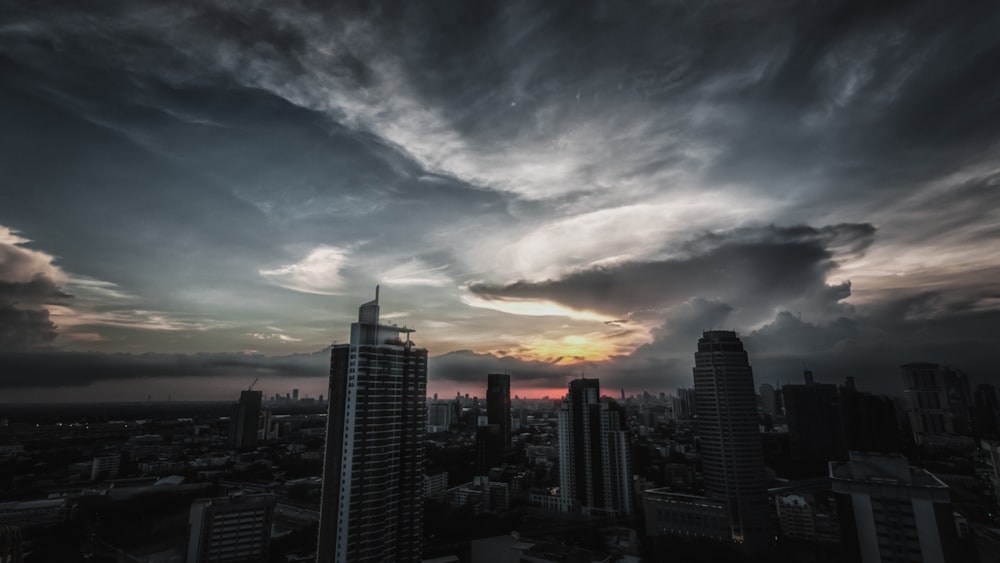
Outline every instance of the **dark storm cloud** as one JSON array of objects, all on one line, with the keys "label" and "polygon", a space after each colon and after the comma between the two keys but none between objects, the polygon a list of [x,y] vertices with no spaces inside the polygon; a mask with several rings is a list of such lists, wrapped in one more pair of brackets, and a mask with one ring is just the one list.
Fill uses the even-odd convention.
[{"label": "dark storm cloud", "polygon": [[281,356],[266,356],[255,354],[221,353],[187,354],[109,354],[90,352],[0,353],[0,388],[85,386],[100,381],[151,378],[204,377],[229,376],[326,377],[329,365],[329,350],[323,350],[310,354],[296,354]]},{"label": "dark storm cloud", "polygon": [[50,319],[48,310],[20,309],[6,302],[0,301],[0,355],[5,352],[30,350],[43,347],[51,343],[57,337],[56,326]]},{"label": "dark storm cloud", "polygon": [[[61,289],[54,281],[44,274],[36,273],[29,282],[4,281],[0,279],[0,302],[6,301],[15,303],[36,305],[73,297]],[[5,277],[0,271],[0,278]]]},{"label": "dark storm cloud", "polygon": [[861,253],[872,243],[875,230],[871,225],[836,225],[819,229],[807,226],[760,228],[708,234],[682,245],[687,256],[651,262],[634,262],[596,268],[570,274],[560,279],[541,282],[518,282],[502,286],[475,284],[468,287],[471,292],[488,299],[543,299],[562,303],[574,308],[616,314],[669,307],[693,298],[718,299],[747,311],[759,312],[799,300],[821,312],[836,310],[838,302],[850,295],[850,284],[827,285],[826,274],[836,265],[833,248],[842,247],[853,253]]}]

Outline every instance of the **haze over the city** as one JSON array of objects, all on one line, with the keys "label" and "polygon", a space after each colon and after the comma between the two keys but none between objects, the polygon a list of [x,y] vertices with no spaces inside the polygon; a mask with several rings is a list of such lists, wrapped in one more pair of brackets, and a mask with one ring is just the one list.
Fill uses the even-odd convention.
[{"label": "haze over the city", "polygon": [[974,382],[995,379],[1000,327],[1000,10],[982,2],[650,2],[621,5],[606,2],[290,3],[172,2],[0,2],[0,392],[6,402],[232,398],[256,377],[267,394],[300,388],[314,396],[325,392],[330,343],[349,341],[349,325],[380,283],[383,321],[416,328],[411,338],[429,350],[429,392],[483,394],[486,372],[508,372],[519,396],[561,395],[568,377],[597,377],[605,391],[654,392],[690,385],[695,343],[704,329],[737,329],[747,345],[756,383],[798,381],[804,367],[826,382],[853,375],[865,391],[897,392],[899,363],[928,360],[967,371]]}]

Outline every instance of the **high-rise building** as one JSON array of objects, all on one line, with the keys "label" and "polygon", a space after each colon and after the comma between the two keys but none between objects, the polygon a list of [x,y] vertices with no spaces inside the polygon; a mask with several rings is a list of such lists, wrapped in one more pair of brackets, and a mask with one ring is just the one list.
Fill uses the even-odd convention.
[{"label": "high-rise building", "polygon": [[421,560],[424,463],[424,440],[427,417],[426,397],[427,349],[417,348],[410,338],[413,329],[380,324],[378,288],[374,300],[360,306],[358,322],[352,324],[350,343],[332,346],[328,421],[317,557],[317,563],[339,562],[416,561]]},{"label": "high-rise building", "polygon": [[253,495],[237,494],[219,498],[200,499],[191,504],[189,518],[189,533],[187,563],[254,563],[267,561],[275,499],[270,493]]},{"label": "high-rise building", "polygon": [[973,430],[977,436],[996,438],[1000,432],[1000,406],[994,386],[989,384],[981,384],[976,387],[974,395],[973,418]]},{"label": "high-rise building", "polygon": [[233,405],[230,421],[230,445],[236,449],[246,449],[256,447],[258,440],[258,432],[263,394],[258,390],[245,390],[241,392],[239,402]]},{"label": "high-rise building", "polygon": [[612,401],[601,401],[599,397],[599,379],[579,379],[570,381],[569,392],[563,401],[558,415],[559,427],[560,488],[561,504],[564,510],[580,509],[590,514],[625,515],[633,512],[631,457],[629,437],[625,427],[624,410]]},{"label": "high-rise building", "polygon": [[487,389],[486,398],[488,423],[498,425],[505,449],[509,449],[511,445],[511,417],[510,378],[509,374],[492,373],[487,376]]},{"label": "high-rise building", "polygon": [[292,392],[292,400],[294,401],[298,401],[299,399],[299,389],[293,389]]},{"label": "high-rise building", "polygon": [[841,415],[840,393],[836,385],[812,382],[799,385],[795,384],[784,385],[782,389],[792,457],[801,463],[803,471],[821,476],[827,473],[829,461],[846,459],[847,452],[846,441]]},{"label": "high-rise building", "polygon": [[962,560],[956,549],[956,529],[948,486],[928,471],[911,466],[902,454],[876,454],[851,451],[847,463],[830,462],[829,473],[834,493],[838,496],[837,507],[845,552],[849,559],[866,563],[899,562],[948,563]]},{"label": "high-rise building", "polygon": [[856,389],[853,377],[849,376],[844,386],[840,387],[841,414],[840,419],[843,425],[847,448],[851,450],[888,453],[900,451],[902,446],[895,405],[890,397],[861,392]]},{"label": "high-rise building", "polygon": [[771,416],[773,418],[778,414],[777,409],[777,395],[774,387],[769,384],[765,383],[760,385],[760,392],[761,410],[763,414]]},{"label": "high-rise building", "polygon": [[741,341],[734,331],[713,330],[705,332],[699,341],[693,370],[696,397],[697,431],[700,438],[705,494],[710,499],[720,501],[726,506],[731,538],[741,543],[748,552],[758,552],[767,548],[773,537],[767,494],[767,482],[757,415],[755,386],[751,367]]},{"label": "high-rise building", "polygon": [[967,377],[964,373],[931,363],[911,363],[901,366],[906,410],[915,442],[926,448],[953,448],[970,446],[974,443],[968,437],[971,433],[972,400]]}]

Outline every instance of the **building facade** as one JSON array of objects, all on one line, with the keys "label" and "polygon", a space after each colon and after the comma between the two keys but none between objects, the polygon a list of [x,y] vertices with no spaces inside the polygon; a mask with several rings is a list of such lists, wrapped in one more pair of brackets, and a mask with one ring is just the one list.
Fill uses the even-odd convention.
[{"label": "building facade", "polygon": [[360,306],[358,322],[352,324],[350,344],[334,345],[332,349],[329,396],[329,408],[317,562],[417,561],[421,560],[424,463],[424,441],[427,418],[426,394],[427,350],[416,347],[409,337],[412,329],[380,324],[378,291],[376,287],[376,299]]},{"label": "building facade", "polygon": [[272,494],[237,494],[226,497],[196,500],[191,506],[189,517],[189,533],[187,563],[225,563],[230,562],[251,563],[267,561],[275,499]]},{"label": "building facade", "polygon": [[560,495],[565,509],[580,509],[587,513],[615,515],[630,515],[634,509],[632,489],[631,455],[623,411],[619,405],[599,399],[599,379],[578,379],[570,382],[569,391],[561,406],[559,413]]},{"label": "building facade", "polygon": [[258,433],[263,395],[261,391],[245,390],[241,392],[239,402],[233,405],[232,414],[230,420],[230,442],[232,447],[236,449],[247,449],[256,447],[258,442]]},{"label": "building facade", "polygon": [[962,560],[956,550],[956,533],[949,488],[935,476],[926,470],[910,466],[906,458],[899,454],[874,454],[851,451],[849,461],[845,463],[830,462],[829,470],[834,492],[839,496],[837,504],[846,553],[850,557],[863,563],[948,563]]},{"label": "building facade", "polygon": [[741,544],[747,552],[759,552],[768,548],[774,535],[767,495],[767,481],[757,415],[755,387],[751,367],[741,341],[734,331],[706,331],[699,340],[693,369],[697,416],[697,430],[700,438],[705,491],[706,498],[725,504],[731,539]]}]

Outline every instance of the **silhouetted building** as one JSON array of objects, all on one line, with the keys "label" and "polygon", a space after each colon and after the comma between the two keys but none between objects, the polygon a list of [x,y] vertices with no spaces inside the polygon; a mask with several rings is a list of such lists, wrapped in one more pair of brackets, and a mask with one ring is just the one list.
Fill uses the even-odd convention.
[{"label": "silhouetted building", "polygon": [[847,451],[841,414],[840,394],[836,385],[811,382],[801,385],[783,385],[782,390],[785,407],[785,415],[789,433],[792,456],[803,464],[806,472],[822,475],[827,472],[828,461],[846,459]]},{"label": "silhouetted building", "polygon": [[777,407],[777,394],[773,386],[765,383],[760,385],[761,410],[763,414],[771,416],[773,418],[778,414]]},{"label": "silhouetted building", "polygon": [[275,500],[273,494],[236,494],[225,497],[196,500],[190,507],[187,563],[225,563],[229,562],[252,563],[268,561],[268,553]]},{"label": "silhouetted building", "polygon": [[976,387],[974,395],[973,420],[973,429],[976,436],[997,437],[1000,433],[1000,409],[994,385],[981,384]]},{"label": "silhouetted building", "polygon": [[580,509],[590,514],[626,515],[632,513],[634,506],[632,491],[631,451],[622,408],[617,403],[600,401],[599,379],[577,379],[570,382],[569,391],[558,413],[559,421],[560,494],[564,510]]},{"label": "silhouetted building", "polygon": [[424,464],[424,441],[427,417],[426,396],[427,350],[416,347],[409,337],[412,329],[380,324],[377,287],[375,300],[360,306],[358,322],[352,324],[350,344],[334,345],[332,349],[328,417],[317,562],[417,561],[421,560]]},{"label": "silhouetted building", "polygon": [[486,397],[488,424],[497,425],[503,442],[503,448],[508,449],[511,445],[511,419],[510,378],[509,374],[492,373],[487,375],[488,382]]},{"label": "silhouetted building", "polygon": [[236,449],[247,449],[256,447],[258,442],[258,433],[262,401],[262,391],[245,390],[241,392],[239,402],[233,405],[232,414],[230,420],[230,445]]},{"label": "silhouetted building", "polygon": [[847,448],[851,450],[887,453],[901,451],[902,446],[895,404],[889,397],[862,392],[856,389],[853,377],[848,377],[845,385],[840,388],[841,416]]},{"label": "silhouetted building", "polygon": [[767,483],[756,409],[756,396],[752,370],[741,341],[734,331],[705,331],[695,354],[694,385],[696,394],[697,430],[700,439],[705,491],[706,498],[724,502],[732,539],[743,544],[748,552],[758,552],[768,548],[773,537],[767,494]]},{"label": "silhouetted building", "polygon": [[847,463],[831,462],[829,472],[834,492],[838,495],[837,510],[841,523],[844,550],[849,559],[866,563],[899,562],[948,563],[958,561],[956,532],[949,489],[943,482],[926,470],[909,466],[907,459],[899,454],[870,454],[851,451]]},{"label": "silhouetted building", "polygon": [[964,373],[929,363],[909,363],[901,367],[907,413],[915,442],[919,445],[931,448],[941,447],[950,448],[972,446],[972,441],[967,437],[971,432],[971,402],[967,378]]},{"label": "silhouetted building", "polygon": [[491,468],[501,466],[504,452],[504,442],[500,424],[489,424],[487,416],[480,416],[478,425],[475,432],[477,468],[476,475],[481,476],[488,475]]}]

